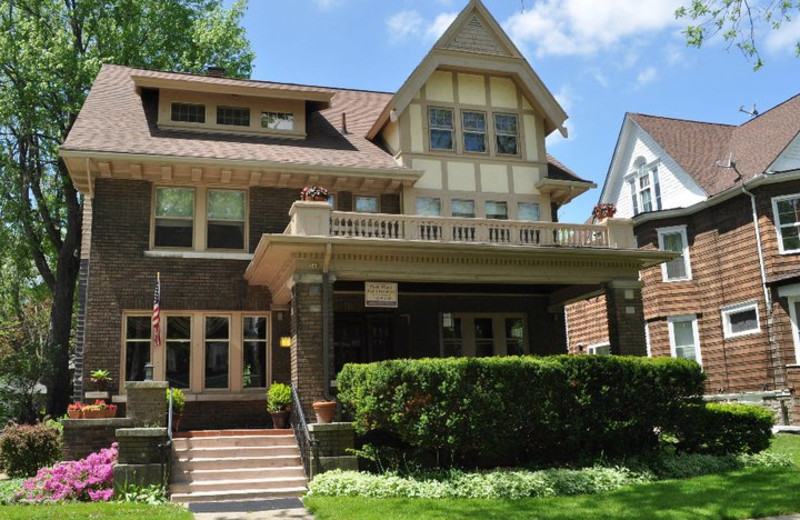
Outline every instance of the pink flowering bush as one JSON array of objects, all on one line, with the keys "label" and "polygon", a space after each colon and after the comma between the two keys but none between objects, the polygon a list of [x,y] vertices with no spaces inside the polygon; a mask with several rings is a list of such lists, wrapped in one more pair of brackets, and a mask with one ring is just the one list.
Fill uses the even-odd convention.
[{"label": "pink flowering bush", "polygon": [[113,468],[116,463],[118,454],[118,443],[113,443],[109,449],[103,449],[98,453],[93,453],[81,460],[75,461],[60,462],[49,468],[43,468],[38,471],[37,475],[23,483],[23,491],[18,495],[18,499],[29,502],[53,502],[70,500],[85,501],[109,501],[113,495]]}]

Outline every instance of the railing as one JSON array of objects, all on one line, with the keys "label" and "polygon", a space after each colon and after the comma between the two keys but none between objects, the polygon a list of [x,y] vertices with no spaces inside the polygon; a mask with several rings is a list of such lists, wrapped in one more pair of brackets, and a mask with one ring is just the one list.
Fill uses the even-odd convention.
[{"label": "railing", "polygon": [[295,384],[291,382],[292,402],[290,420],[291,426],[297,441],[305,474],[309,479],[318,473],[318,469],[317,465],[319,460],[318,445],[311,437],[298,393]]},{"label": "railing", "polygon": [[545,222],[532,222],[440,217],[429,217],[410,215],[372,214],[334,211],[331,213],[330,232],[331,236],[466,243],[481,243],[534,246],[605,247],[609,247],[608,227],[595,225],[564,224]]}]

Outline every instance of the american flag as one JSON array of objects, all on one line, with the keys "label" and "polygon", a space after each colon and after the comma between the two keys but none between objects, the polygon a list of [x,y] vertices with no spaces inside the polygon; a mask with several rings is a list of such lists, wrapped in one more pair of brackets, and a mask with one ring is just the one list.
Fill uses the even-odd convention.
[{"label": "american flag", "polygon": [[154,346],[159,348],[161,344],[160,308],[160,273],[158,273],[154,293],[153,307],[152,324],[152,330]]}]

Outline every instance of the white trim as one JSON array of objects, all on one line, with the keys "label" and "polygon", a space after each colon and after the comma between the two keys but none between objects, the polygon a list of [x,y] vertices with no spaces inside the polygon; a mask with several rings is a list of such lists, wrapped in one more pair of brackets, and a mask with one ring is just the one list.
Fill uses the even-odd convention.
[{"label": "white trim", "polygon": [[791,297],[800,296],[800,283],[796,283],[794,284],[786,285],[778,288],[778,296],[781,297],[787,297],[787,298]]},{"label": "white trim", "polygon": [[[782,232],[782,227],[779,216],[777,205],[778,202],[783,200],[800,199],[800,193],[779,196],[771,198],[775,226],[777,235],[779,250],[780,254],[793,254],[800,253],[800,248],[791,250],[785,250],[784,247]],[[795,224],[800,228],[800,223]]]},{"label": "white trim", "polygon": [[[592,344],[586,347],[586,353],[590,355],[611,355],[610,350],[610,342],[606,341],[607,342],[603,342]],[[602,348],[603,347],[609,347],[609,354],[599,354],[596,352],[598,348]]]},{"label": "white trim", "polygon": [[660,250],[664,250],[664,235],[680,233],[683,243],[682,256],[686,273],[686,276],[682,278],[668,278],[667,269],[667,262],[661,264],[662,277],[662,281],[666,283],[673,282],[688,281],[692,280],[692,275],[687,230],[687,225],[674,226],[661,228],[656,229],[658,237],[658,246]]},{"label": "white trim", "polygon": [[700,348],[699,330],[697,316],[693,314],[688,315],[682,315],[667,317],[670,346],[670,350],[672,358],[677,358],[674,329],[674,323],[679,322],[684,322],[689,321],[692,325],[696,362],[702,366],[702,358]]},{"label": "white trim", "polygon": [[239,260],[250,261],[254,258],[252,253],[228,253],[218,252],[196,251],[157,250],[148,250],[143,252],[145,257],[162,258],[200,259],[209,260]]},{"label": "white trim", "polygon": [[644,327],[646,347],[647,357],[652,359],[652,350],[650,333],[649,326],[649,322],[645,322]]},{"label": "white trim", "polygon": [[795,349],[795,359],[796,363],[800,364],[800,324],[798,320],[800,316],[798,316],[797,307],[800,303],[800,296],[793,296],[788,298],[792,336]]},{"label": "white trim", "polygon": [[[759,312],[758,309],[758,305],[756,301],[751,301],[725,306],[720,309],[723,327],[724,339],[735,338],[749,335],[758,334],[761,332]],[[735,333],[731,329],[730,316],[733,314],[754,309],[756,316],[756,320],[757,328]]]}]

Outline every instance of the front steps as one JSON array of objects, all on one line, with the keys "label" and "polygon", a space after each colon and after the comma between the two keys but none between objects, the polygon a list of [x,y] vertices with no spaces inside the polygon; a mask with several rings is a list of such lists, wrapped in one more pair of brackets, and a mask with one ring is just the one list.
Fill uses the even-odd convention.
[{"label": "front steps", "polygon": [[172,502],[196,502],[258,500],[299,497],[306,491],[306,480],[295,438],[291,430],[230,430],[189,432],[173,439],[171,479],[170,488]]}]

